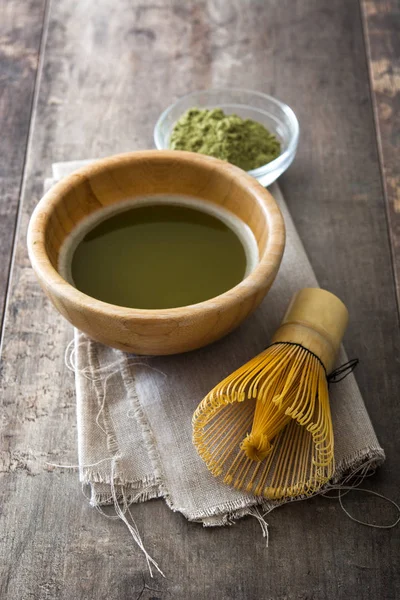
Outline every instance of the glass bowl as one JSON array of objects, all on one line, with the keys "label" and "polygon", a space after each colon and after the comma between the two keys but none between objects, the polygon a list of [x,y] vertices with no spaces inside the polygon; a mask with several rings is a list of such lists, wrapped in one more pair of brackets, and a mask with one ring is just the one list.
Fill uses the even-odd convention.
[{"label": "glass bowl", "polygon": [[260,167],[247,172],[256,179],[264,186],[268,186],[278,178],[291,164],[295,156],[297,148],[299,135],[299,126],[297,118],[291,108],[282,102],[268,95],[256,91],[237,89],[226,89],[220,88],[193,92],[181,98],[162,113],[156,124],[154,132],[154,139],[157,149],[168,149],[170,136],[176,122],[186,110],[193,107],[202,108],[220,108],[227,114],[235,113],[244,118],[249,118],[259,122],[278,138],[281,144],[281,153],[279,157]]}]

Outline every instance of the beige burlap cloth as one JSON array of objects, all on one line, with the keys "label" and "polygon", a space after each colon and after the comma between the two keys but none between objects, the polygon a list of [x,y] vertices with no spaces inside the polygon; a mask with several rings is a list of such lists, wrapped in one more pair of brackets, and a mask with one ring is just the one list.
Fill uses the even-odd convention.
[{"label": "beige burlap cloth", "polygon": [[[287,243],[281,267],[275,283],[260,307],[242,326],[222,340],[198,351],[167,357],[135,357],[96,343],[80,332],[75,331],[75,346],[68,358],[75,368],[76,386],[80,480],[90,486],[92,505],[113,503],[113,499],[124,497],[127,502],[143,501],[162,496],[172,510],[181,512],[186,518],[208,525],[222,525],[251,512],[260,499],[227,487],[210,474],[194,449],[191,439],[191,421],[194,410],[205,395],[223,378],[265,348],[278,325],[294,292],[300,288],[318,285],[314,274],[278,186],[273,184],[271,191],[283,213],[287,230]],[[378,466],[385,457],[376,437],[354,376],[350,375],[331,388],[331,405],[335,436],[336,481],[340,482],[344,475],[359,469],[363,465]],[[59,179],[86,163],[53,164],[53,181]],[[270,510],[277,504],[263,500],[264,510]],[[345,363],[347,359],[343,349],[338,359],[338,364]]]}]

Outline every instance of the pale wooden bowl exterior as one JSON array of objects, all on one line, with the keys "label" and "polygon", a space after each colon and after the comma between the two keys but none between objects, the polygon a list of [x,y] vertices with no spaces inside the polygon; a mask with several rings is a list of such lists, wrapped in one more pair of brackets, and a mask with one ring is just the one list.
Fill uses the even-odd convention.
[{"label": "pale wooden bowl exterior", "polygon": [[[28,247],[31,263],[43,289],[59,312],[76,327],[97,341],[124,351],[149,355],[167,355],[196,349],[219,339],[240,324],[259,304],[269,289],[277,273],[284,250],[285,228],[279,208],[270,193],[243,171],[225,162],[194,153],[155,150],[123,154],[97,161],[66,178],[53,187],[40,201],[31,218],[28,233]],[[64,240],[84,217],[105,206],[132,197],[162,193],[176,193],[190,195],[225,207],[242,219],[252,230],[258,243],[260,258],[259,264],[247,278],[226,293],[205,302],[185,307],[162,310],[146,310],[121,307],[102,302],[79,291],[63,279],[57,270],[59,250]]]}]

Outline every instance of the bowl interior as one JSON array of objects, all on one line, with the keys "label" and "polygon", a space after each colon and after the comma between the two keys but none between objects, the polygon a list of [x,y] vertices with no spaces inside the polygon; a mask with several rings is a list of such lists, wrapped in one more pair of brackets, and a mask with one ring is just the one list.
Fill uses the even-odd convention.
[{"label": "bowl interior", "polygon": [[252,230],[258,246],[260,260],[266,250],[269,233],[268,212],[262,197],[264,190],[243,172],[227,163],[203,156],[199,157],[191,153],[163,152],[152,151],[140,153],[132,159],[132,154],[100,161],[55,186],[46,196],[46,210],[42,211],[40,232],[47,256],[53,268],[58,271],[60,249],[68,236],[83,219],[94,212],[112,204],[137,197],[158,194],[180,194],[190,196],[222,206],[236,215]]}]

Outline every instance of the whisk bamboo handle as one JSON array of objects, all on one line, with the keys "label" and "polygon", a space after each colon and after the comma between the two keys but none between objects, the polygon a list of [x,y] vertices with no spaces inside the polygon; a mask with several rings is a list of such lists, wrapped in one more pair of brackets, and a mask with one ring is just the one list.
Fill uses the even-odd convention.
[{"label": "whisk bamboo handle", "polygon": [[317,288],[304,288],[295,295],[278,329],[272,339],[272,343],[281,342],[290,342],[300,344],[318,356],[325,368],[328,374],[332,371],[341,342],[348,322],[348,312],[341,300],[328,291]]}]

